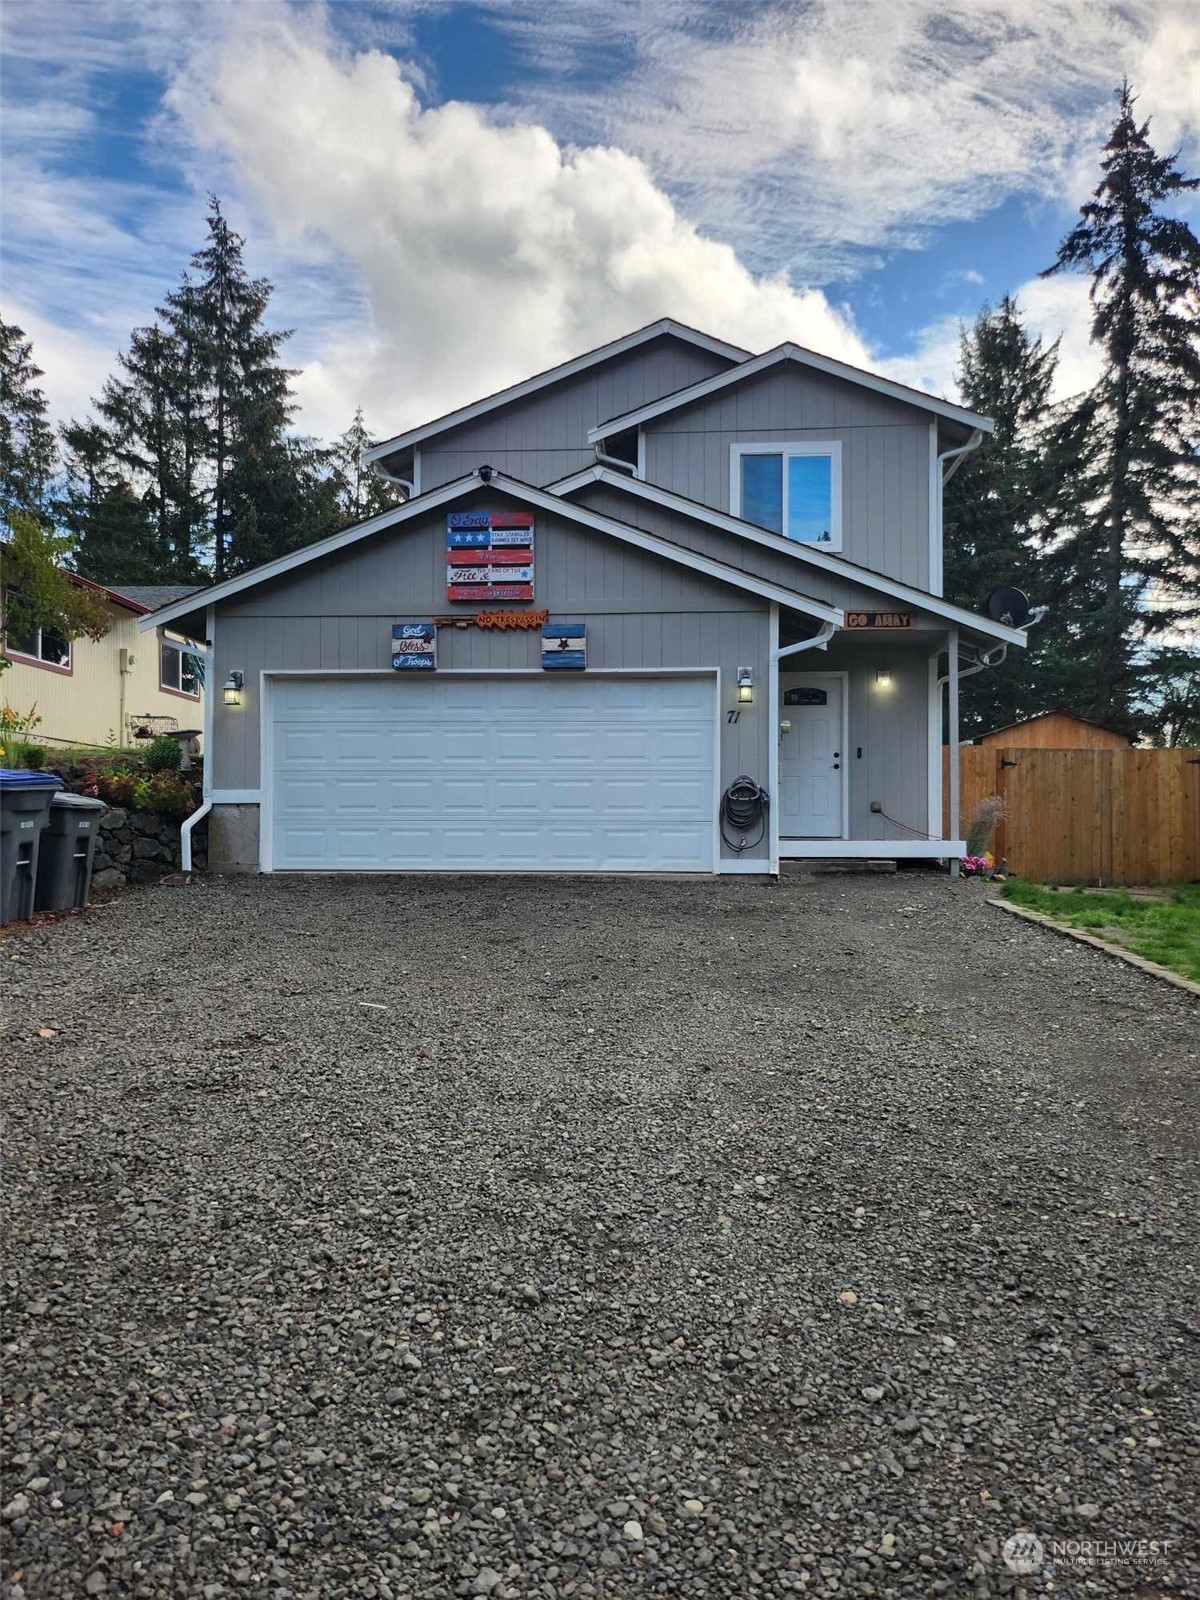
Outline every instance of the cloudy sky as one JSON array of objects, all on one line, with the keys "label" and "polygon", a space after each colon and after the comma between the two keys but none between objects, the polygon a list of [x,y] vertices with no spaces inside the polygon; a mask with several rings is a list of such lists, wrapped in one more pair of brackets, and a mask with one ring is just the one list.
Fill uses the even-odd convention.
[{"label": "cloudy sky", "polygon": [[360,403],[374,432],[386,435],[669,314],[759,351],[787,338],[949,395],[959,320],[1013,289],[1038,330],[1063,338],[1062,388],[1079,387],[1090,375],[1085,285],[1072,279],[1038,280],[1091,185],[1121,73],[1130,75],[1160,148],[1180,147],[1187,170],[1200,171],[1200,4],[1191,0],[339,0],[6,0],[3,9],[3,311],[31,334],[56,416],[82,415],[132,327],[148,320],[202,238],[206,192],[215,190],[246,240],[249,266],[275,281],[274,318],[290,328],[304,427],[327,436],[343,429]]}]

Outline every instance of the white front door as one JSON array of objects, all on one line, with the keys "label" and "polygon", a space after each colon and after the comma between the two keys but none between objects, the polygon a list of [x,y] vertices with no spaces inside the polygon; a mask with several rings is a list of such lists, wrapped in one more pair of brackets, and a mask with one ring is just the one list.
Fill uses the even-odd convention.
[{"label": "white front door", "polygon": [[843,679],[836,677],[793,678],[789,675],[781,681],[779,745],[779,828],[781,836],[800,838],[839,838],[843,832],[843,788],[846,752],[843,747]]}]

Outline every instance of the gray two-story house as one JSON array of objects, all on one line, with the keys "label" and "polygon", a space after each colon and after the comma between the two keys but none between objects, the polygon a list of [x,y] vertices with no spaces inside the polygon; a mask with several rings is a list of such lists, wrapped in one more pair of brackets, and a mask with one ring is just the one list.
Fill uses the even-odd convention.
[{"label": "gray two-story house", "polygon": [[954,858],[962,852],[955,791],[943,827],[943,721],[956,747],[958,678],[1025,644],[1025,632],[942,599],[942,484],[991,424],[963,408],[788,344],[758,356],[665,320],[376,446],[369,459],[406,497],[394,510],[167,607],[144,622],[208,641],[210,682],[205,772],[211,867],[233,871],[777,871],[781,859],[820,857]]}]

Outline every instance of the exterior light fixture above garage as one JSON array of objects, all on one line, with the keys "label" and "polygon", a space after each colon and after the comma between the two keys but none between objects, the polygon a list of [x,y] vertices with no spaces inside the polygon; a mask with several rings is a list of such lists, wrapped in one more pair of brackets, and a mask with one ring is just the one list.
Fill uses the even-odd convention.
[{"label": "exterior light fixture above garage", "polygon": [[244,682],[244,673],[239,670],[231,670],[223,686],[223,696],[224,704],[228,707],[239,707],[242,702],[242,693]]},{"label": "exterior light fixture above garage", "polygon": [[745,705],[753,704],[753,670],[749,667],[739,667],[737,675],[737,697],[739,704]]}]

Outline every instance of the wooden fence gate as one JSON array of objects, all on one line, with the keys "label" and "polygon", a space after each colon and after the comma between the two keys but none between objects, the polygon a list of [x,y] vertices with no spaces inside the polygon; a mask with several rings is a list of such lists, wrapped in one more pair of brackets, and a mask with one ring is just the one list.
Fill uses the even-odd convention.
[{"label": "wooden fence gate", "polygon": [[[1047,749],[964,746],[960,748],[961,834],[965,836],[975,806],[988,794],[1002,795],[1006,813],[992,848],[1020,876],[1053,883],[1127,885],[1187,882],[1200,879],[1200,749]],[[943,793],[945,831],[948,836],[948,750],[943,750]]]}]

